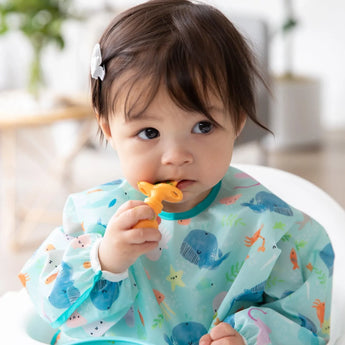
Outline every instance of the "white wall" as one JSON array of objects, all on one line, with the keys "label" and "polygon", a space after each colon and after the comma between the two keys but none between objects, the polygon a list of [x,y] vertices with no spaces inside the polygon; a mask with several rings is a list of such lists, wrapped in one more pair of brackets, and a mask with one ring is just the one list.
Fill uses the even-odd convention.
[{"label": "white wall", "polygon": [[[297,73],[313,76],[321,79],[323,88],[322,111],[322,123],[329,128],[345,127],[345,62],[345,23],[344,19],[345,7],[345,0],[295,0],[296,12],[300,24],[296,31],[295,40],[294,68]],[[65,28],[67,35],[67,49],[62,53],[50,48],[45,56],[44,65],[49,85],[58,90],[71,92],[79,90],[86,90],[88,86],[87,77],[90,51],[101,30],[108,20],[99,15],[92,15],[90,22],[79,25],[70,22]],[[0,88],[17,87],[23,84],[25,72],[30,55],[28,52],[24,53],[25,45],[14,35],[15,39],[0,37]],[[262,1],[254,0],[205,0],[203,1],[215,6],[227,13],[237,15],[243,13],[247,15],[260,16],[267,21],[272,32],[281,24],[283,13],[283,0],[266,0]],[[270,59],[272,73],[277,74],[282,71],[283,61],[283,53],[281,36],[276,35],[272,38]],[[75,0],[76,6],[82,8],[87,6],[93,10],[99,8],[106,3],[116,4],[116,8],[122,9],[144,1],[137,0],[103,0],[88,2],[81,0]]]},{"label": "white wall", "polygon": [[[295,11],[300,23],[295,34],[294,45],[295,49],[294,60],[294,67],[296,72],[321,79],[323,87],[323,94],[321,115],[323,124],[329,128],[345,127],[345,14],[345,0],[294,0]],[[227,1],[221,0],[202,0],[214,6],[227,13],[239,14],[243,13],[261,17],[267,21],[273,33],[281,23],[283,16],[283,0],[231,0]],[[272,40],[271,51],[271,68],[274,75],[282,72],[283,64],[283,50],[281,36],[275,35]],[[144,1],[128,0],[117,0],[118,6],[128,7]]]},{"label": "white wall", "polygon": [[[294,56],[294,66],[297,73],[310,75],[321,79],[323,91],[322,108],[321,112],[323,124],[327,127],[336,128],[340,126],[345,128],[345,23],[344,19],[345,5],[344,0],[295,0],[295,11],[300,23],[295,33]],[[280,23],[283,17],[283,0],[267,0],[263,1],[251,0],[233,0],[225,2],[221,0],[208,0],[207,2],[221,9],[248,13],[261,16],[266,19],[273,31]],[[271,52],[271,68],[273,73],[281,73],[283,64],[283,53],[281,36],[277,35],[272,39]]]}]

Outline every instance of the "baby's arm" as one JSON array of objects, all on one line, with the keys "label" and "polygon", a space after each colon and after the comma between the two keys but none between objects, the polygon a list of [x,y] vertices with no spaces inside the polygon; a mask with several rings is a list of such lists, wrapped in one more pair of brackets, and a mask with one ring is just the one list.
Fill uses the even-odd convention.
[{"label": "baby's arm", "polygon": [[[64,213],[64,226],[53,231],[22,269],[20,276],[25,277],[24,283],[40,315],[48,321],[54,327],[60,327],[71,336],[84,336],[93,323],[110,318],[114,323],[122,319],[134,302],[137,292],[136,282],[130,272],[125,275],[116,275],[112,273],[120,273],[126,270],[136,259],[139,255],[155,245],[131,243],[135,238],[134,230],[139,238],[151,242],[150,229],[145,229],[145,235],[140,229],[132,230],[130,224],[135,224],[138,220],[152,215],[152,210],[141,202],[130,202],[123,205],[122,209],[118,211],[118,216],[113,216],[110,220],[103,239],[101,234],[104,229],[101,224],[88,225],[87,233],[83,227],[83,214],[90,212],[89,209],[81,209],[74,205],[79,202],[72,196],[67,201]],[[104,290],[111,290],[113,294],[111,300],[101,296]],[[98,249],[108,241],[111,245],[100,250],[102,261],[98,261]],[[116,261],[123,254],[125,259]],[[160,233],[155,239],[160,240]],[[81,205],[86,204],[83,200]],[[110,263],[113,259],[115,264]]]},{"label": "baby's arm", "polygon": [[199,342],[199,345],[210,345],[214,344],[233,345],[246,345],[242,337],[229,323],[222,322],[213,328],[212,328],[210,332],[202,337]]},{"label": "baby's arm", "polygon": [[298,345],[309,344],[325,344],[329,338],[331,296],[333,265],[333,252],[327,236],[319,224],[312,220],[302,231],[296,226],[278,243],[281,253],[265,286],[263,304],[255,304],[251,307],[239,311],[223,319],[241,334],[249,345],[256,344],[260,342],[267,344],[294,344]]}]

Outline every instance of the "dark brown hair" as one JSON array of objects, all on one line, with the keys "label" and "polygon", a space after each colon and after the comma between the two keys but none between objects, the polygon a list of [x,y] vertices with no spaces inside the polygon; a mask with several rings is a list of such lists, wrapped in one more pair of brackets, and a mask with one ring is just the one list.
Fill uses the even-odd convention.
[{"label": "dark brown hair", "polygon": [[[247,116],[262,128],[267,128],[256,118],[254,87],[256,78],[261,79],[255,66],[253,54],[243,38],[233,25],[220,11],[208,5],[184,0],[151,0],[130,9],[115,17],[100,39],[102,58],[102,64],[106,71],[104,80],[91,78],[92,104],[98,115],[107,120],[114,111],[117,100],[123,90],[127,91],[125,107],[126,116],[137,116],[143,113],[155,96],[159,87],[164,85],[172,100],[183,109],[203,113],[212,120],[209,110],[208,97],[211,92],[219,97],[231,115],[235,129],[238,130],[243,116]],[[130,96],[131,90],[139,85],[141,91],[134,102]],[[134,104],[144,99],[144,105],[139,112],[133,113]],[[114,89],[113,84],[127,72],[124,83]]]}]

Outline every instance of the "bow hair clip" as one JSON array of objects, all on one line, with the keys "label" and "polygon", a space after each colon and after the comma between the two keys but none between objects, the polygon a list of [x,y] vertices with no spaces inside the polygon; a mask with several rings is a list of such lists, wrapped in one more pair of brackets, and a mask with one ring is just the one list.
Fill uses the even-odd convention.
[{"label": "bow hair clip", "polygon": [[91,60],[91,75],[93,79],[98,79],[98,78],[102,81],[103,81],[105,74],[105,69],[103,65],[102,67],[102,59],[100,45],[101,44],[97,43],[94,48],[92,53]]}]

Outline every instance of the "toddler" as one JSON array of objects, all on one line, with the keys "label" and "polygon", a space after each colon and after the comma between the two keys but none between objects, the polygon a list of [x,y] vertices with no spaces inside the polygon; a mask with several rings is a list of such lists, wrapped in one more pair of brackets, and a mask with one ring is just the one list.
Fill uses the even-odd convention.
[{"label": "toddler", "polygon": [[[252,55],[245,41],[227,18],[212,6],[185,0],[152,0],[127,10],[112,21],[94,49],[91,68],[92,102],[102,135],[117,152],[125,179],[103,184],[69,197],[64,208],[63,225],[52,232],[22,269],[21,274],[27,277],[25,285],[41,316],[59,330],[52,342],[59,344],[96,337],[127,337],[154,345],[217,344],[245,345],[294,344],[325,344],[329,337],[332,268],[334,257],[332,247],[324,230],[316,221],[287,204],[245,173],[230,166],[234,143],[248,118],[264,128],[255,116],[254,83],[258,76]],[[176,202],[164,201],[158,228],[135,226],[139,221],[155,218],[154,210],[142,200],[146,197],[136,187],[139,180],[153,184],[176,180],[177,187],[183,194],[183,200]]]}]

